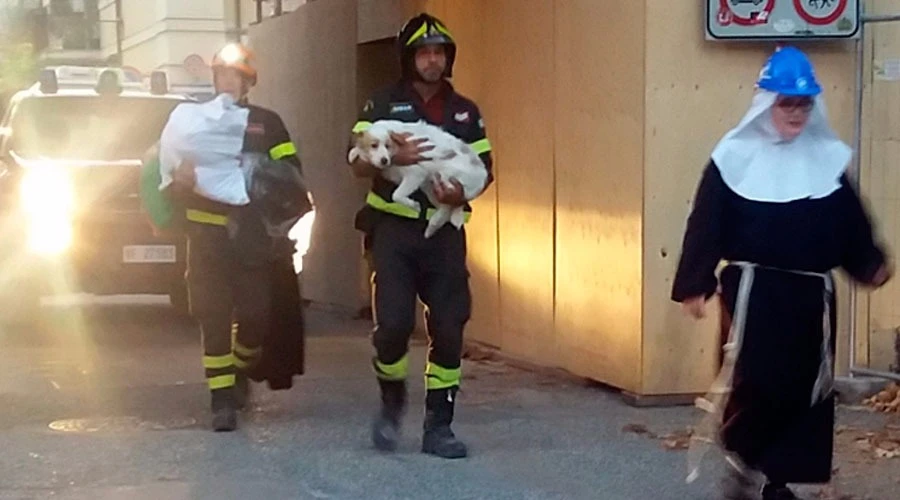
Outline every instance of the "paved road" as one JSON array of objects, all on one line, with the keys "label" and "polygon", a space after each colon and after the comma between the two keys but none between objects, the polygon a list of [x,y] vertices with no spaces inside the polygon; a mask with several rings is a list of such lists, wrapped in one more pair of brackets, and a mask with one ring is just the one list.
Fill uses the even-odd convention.
[{"label": "paved road", "polygon": [[[466,363],[456,431],[469,442],[473,455],[467,460],[449,462],[419,454],[417,449],[422,417],[418,404],[409,411],[401,451],[385,456],[369,448],[368,422],[377,400],[369,371],[367,325],[313,312],[310,316],[309,371],[290,392],[271,393],[257,386],[251,410],[242,414],[242,429],[234,434],[215,434],[206,430],[208,397],[200,367],[199,336],[189,324],[173,319],[163,307],[149,299],[129,304],[64,304],[45,307],[45,326],[37,331],[0,330],[0,499],[283,499],[716,499],[714,477],[706,476],[690,487],[684,483],[685,453],[665,450],[659,440],[621,431],[626,424],[638,423],[661,435],[694,424],[697,414],[688,408],[646,410],[628,407],[614,394],[593,387],[518,370],[495,361]],[[854,498],[895,499],[900,475],[900,459],[867,462],[848,445],[838,461],[842,471],[836,486]],[[842,422],[855,428],[881,428],[885,418],[854,412],[842,412]],[[424,392],[421,379],[415,378],[411,398],[420,402]],[[424,346],[416,344],[414,369],[421,369]],[[809,489],[810,498],[841,498],[820,493]]]}]

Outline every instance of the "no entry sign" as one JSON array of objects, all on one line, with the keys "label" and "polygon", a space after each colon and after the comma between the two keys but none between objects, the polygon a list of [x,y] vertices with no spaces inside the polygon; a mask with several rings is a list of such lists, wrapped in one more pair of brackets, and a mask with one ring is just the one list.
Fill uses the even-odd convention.
[{"label": "no entry sign", "polygon": [[770,40],[854,38],[858,34],[860,11],[860,0],[707,0],[706,25],[706,39],[717,40]]}]

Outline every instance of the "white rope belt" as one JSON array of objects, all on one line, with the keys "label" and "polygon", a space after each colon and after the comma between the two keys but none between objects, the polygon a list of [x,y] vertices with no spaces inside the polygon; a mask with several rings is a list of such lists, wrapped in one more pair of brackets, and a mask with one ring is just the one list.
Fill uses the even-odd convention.
[{"label": "white rope belt", "polygon": [[741,275],[731,324],[727,341],[723,347],[724,355],[722,367],[707,396],[696,400],[696,406],[708,413],[692,438],[690,451],[688,455],[689,471],[687,482],[693,482],[699,475],[699,466],[708,446],[714,443],[717,439],[727,400],[732,388],[734,370],[743,342],[750,296],[757,268],[807,276],[819,277],[824,280],[823,303],[823,337],[820,349],[820,363],[817,376],[811,394],[810,405],[813,406],[827,398],[834,388],[831,318],[831,303],[834,292],[834,282],[830,274],[776,268],[743,261],[728,262],[728,265],[741,268]]}]

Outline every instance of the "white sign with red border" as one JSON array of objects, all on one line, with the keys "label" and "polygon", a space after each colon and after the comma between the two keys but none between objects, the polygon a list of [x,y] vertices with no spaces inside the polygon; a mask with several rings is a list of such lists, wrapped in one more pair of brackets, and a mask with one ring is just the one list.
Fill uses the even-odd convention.
[{"label": "white sign with red border", "polygon": [[774,40],[856,38],[859,32],[860,0],[707,0],[706,25],[706,37],[710,40]]}]

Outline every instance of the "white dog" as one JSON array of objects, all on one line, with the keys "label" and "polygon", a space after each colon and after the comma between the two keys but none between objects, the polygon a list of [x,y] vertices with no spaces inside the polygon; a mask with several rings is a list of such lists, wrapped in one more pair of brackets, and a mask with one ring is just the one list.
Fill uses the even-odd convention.
[{"label": "white dog", "polygon": [[[485,186],[488,174],[486,167],[479,157],[469,145],[440,128],[422,121],[411,123],[389,120],[376,121],[368,130],[356,134],[355,144],[348,154],[349,163],[361,159],[381,170],[384,177],[398,185],[393,194],[392,200],[417,211],[421,209],[419,203],[409,197],[420,188],[437,210],[429,220],[424,237],[429,238],[449,221],[458,229],[464,224],[464,207],[454,207],[438,203],[431,182],[438,181],[451,188],[450,179],[455,179],[462,185],[465,201],[470,201],[480,195]],[[417,164],[408,166],[392,166],[392,156],[398,145],[391,139],[391,132],[399,134],[411,133],[409,140],[427,138],[425,145],[433,145],[434,149],[423,154],[427,159]]]}]

